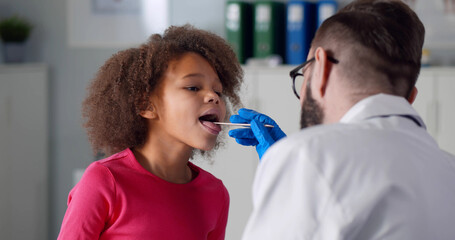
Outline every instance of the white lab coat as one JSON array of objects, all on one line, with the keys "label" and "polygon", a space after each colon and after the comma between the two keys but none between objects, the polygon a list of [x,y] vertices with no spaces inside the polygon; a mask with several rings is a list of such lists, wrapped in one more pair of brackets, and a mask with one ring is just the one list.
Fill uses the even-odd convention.
[{"label": "white lab coat", "polygon": [[[380,94],[365,99],[353,106],[338,123],[307,128],[276,143],[265,153],[256,173],[253,188],[253,210],[243,236],[243,240],[275,240],[322,239],[327,240],[348,239],[369,240],[373,239],[402,240],[455,240],[455,157],[439,149],[437,144],[427,132],[420,117],[404,98]],[[396,115],[409,115],[414,119],[401,116]]]}]

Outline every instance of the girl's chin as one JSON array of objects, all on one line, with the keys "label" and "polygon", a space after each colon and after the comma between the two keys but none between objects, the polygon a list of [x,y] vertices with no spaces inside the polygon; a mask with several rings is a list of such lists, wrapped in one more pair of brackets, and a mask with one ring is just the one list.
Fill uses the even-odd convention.
[{"label": "girl's chin", "polygon": [[202,151],[209,151],[214,149],[220,143],[222,139],[221,140],[220,136],[213,136],[215,135],[208,136],[206,135],[202,137],[197,141],[194,141],[191,145],[194,149],[198,149]]},{"label": "girl's chin", "polygon": [[205,146],[197,149],[204,151],[208,151],[213,150],[215,145],[211,145],[213,146]]},{"label": "girl's chin", "polygon": [[209,142],[203,145],[201,145],[197,147],[196,148],[203,151],[209,151],[214,149],[216,145],[216,141],[212,141],[214,142]]}]

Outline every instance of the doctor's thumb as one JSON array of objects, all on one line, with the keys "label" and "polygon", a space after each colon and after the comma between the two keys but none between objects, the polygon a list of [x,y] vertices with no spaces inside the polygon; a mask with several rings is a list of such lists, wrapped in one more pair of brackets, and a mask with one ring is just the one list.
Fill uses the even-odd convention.
[{"label": "doctor's thumb", "polygon": [[263,155],[267,150],[275,141],[269,133],[267,127],[264,127],[263,124],[255,120],[251,120],[251,127],[252,131],[256,138],[258,142],[258,145],[256,145],[256,150],[259,156],[259,159],[261,159]]}]

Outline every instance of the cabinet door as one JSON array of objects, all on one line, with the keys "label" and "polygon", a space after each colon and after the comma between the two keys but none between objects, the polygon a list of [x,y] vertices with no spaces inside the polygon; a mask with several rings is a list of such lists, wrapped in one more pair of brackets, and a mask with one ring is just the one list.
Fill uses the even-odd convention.
[{"label": "cabinet door", "polygon": [[438,120],[437,139],[440,147],[445,150],[455,155],[455,96],[454,92],[455,88],[455,71],[449,72],[443,72],[438,74],[437,83],[436,88],[437,86],[438,110]]},{"label": "cabinet door", "polygon": [[11,226],[10,216],[12,215],[10,208],[10,187],[11,181],[10,166],[10,162],[8,161],[10,152],[9,151],[9,139],[11,120],[10,114],[11,108],[10,83],[9,81],[1,81],[2,79],[0,75],[0,154],[0,217],[0,232],[2,235],[1,239],[12,239],[10,230]]},{"label": "cabinet door", "polygon": [[285,66],[287,67],[269,68],[258,72],[257,86],[258,100],[258,111],[270,116],[275,120],[283,131],[287,134],[293,133],[299,130],[300,112],[300,103],[292,91],[292,82],[289,73],[293,67],[291,66]]},{"label": "cabinet door", "polygon": [[412,105],[416,110],[422,118],[425,123],[427,127],[428,132],[435,138],[437,137],[436,133],[437,125],[437,102],[435,92],[435,84],[436,80],[435,73],[429,69],[422,69],[421,73],[418,80],[417,79],[416,87],[418,91],[417,97]]},{"label": "cabinet door", "polygon": [[441,148],[455,155],[455,142],[454,138],[455,134],[455,128],[452,123],[455,122],[455,112],[454,108],[455,102],[455,96],[453,93],[453,89],[455,89],[455,73],[454,69],[446,68],[422,68],[421,74],[417,82],[416,86],[418,90],[418,94],[413,106],[421,116],[427,126],[428,131],[436,140]]},{"label": "cabinet door", "polygon": [[48,180],[48,140],[47,136],[48,132],[48,95],[47,76],[46,67],[40,65],[31,67],[18,65],[4,67],[0,66],[0,114],[1,152],[0,157],[1,179],[0,207],[1,222],[0,229],[2,235],[1,239],[47,239],[48,215]]}]

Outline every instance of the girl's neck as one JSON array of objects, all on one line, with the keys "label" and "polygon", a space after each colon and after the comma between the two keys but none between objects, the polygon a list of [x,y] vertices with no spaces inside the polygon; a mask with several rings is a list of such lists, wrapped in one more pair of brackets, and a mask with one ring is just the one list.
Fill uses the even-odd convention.
[{"label": "girl's neck", "polygon": [[174,146],[169,149],[161,144],[153,143],[150,140],[142,147],[133,148],[133,152],[138,162],[148,171],[162,179],[173,183],[182,184],[190,182],[193,177],[192,169],[188,166],[188,161],[192,153],[192,149],[186,146],[179,149],[178,147]]}]

